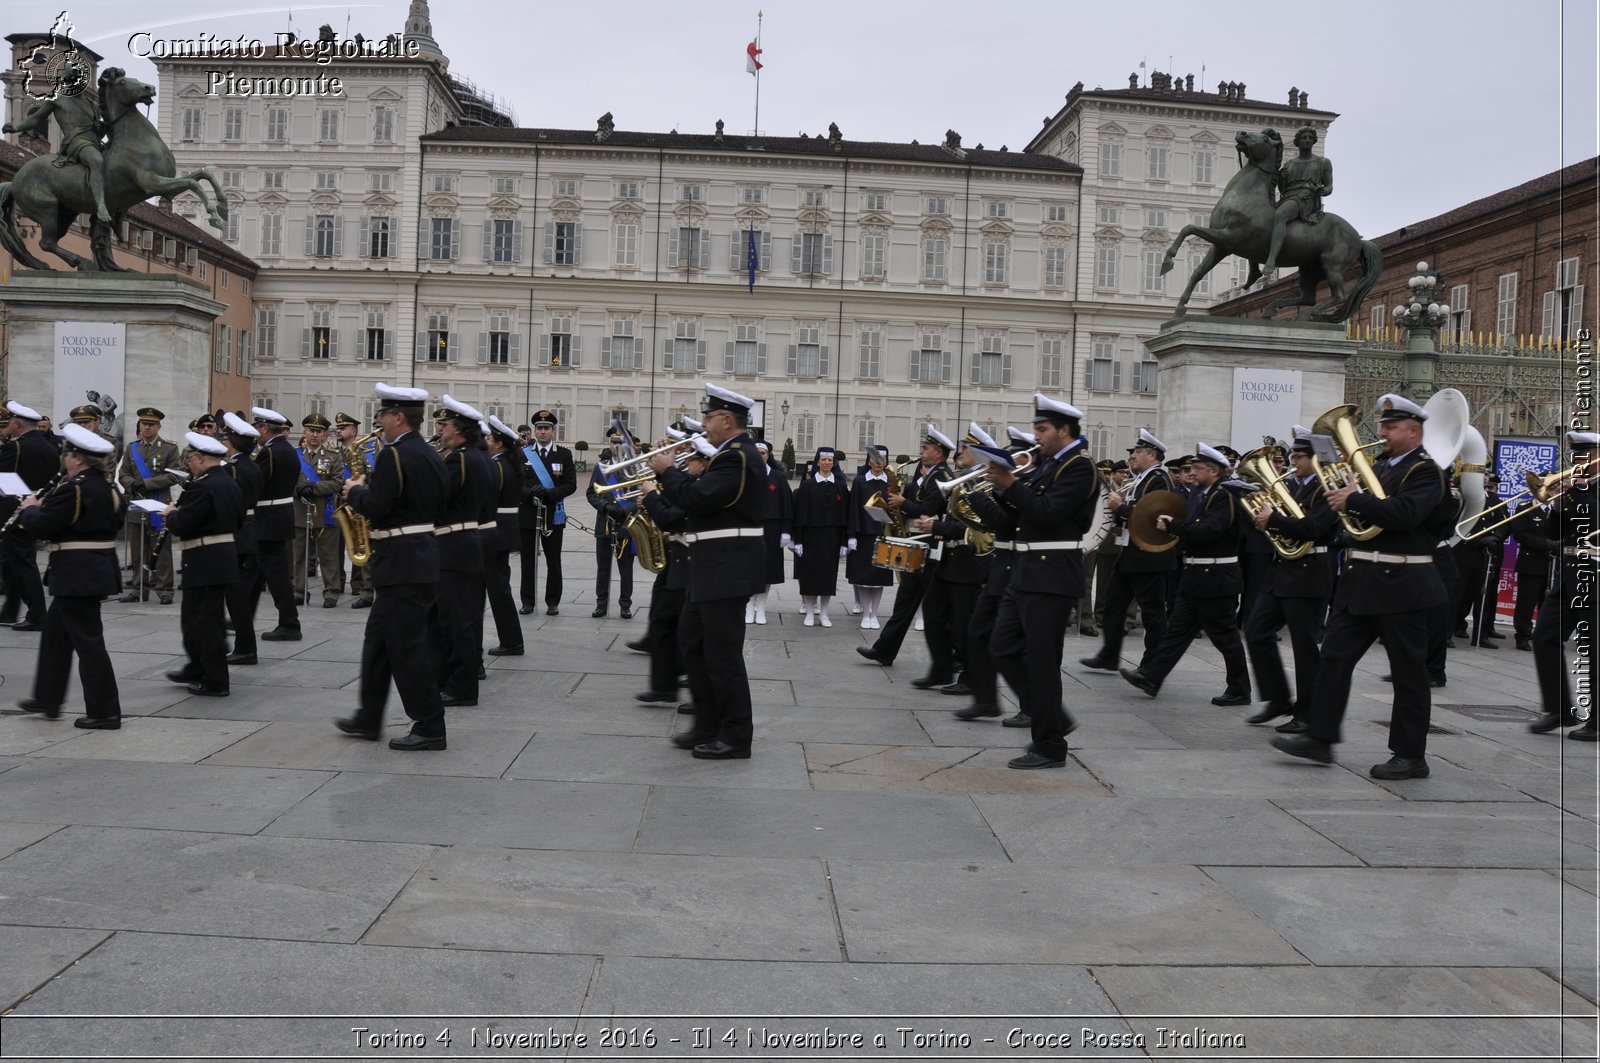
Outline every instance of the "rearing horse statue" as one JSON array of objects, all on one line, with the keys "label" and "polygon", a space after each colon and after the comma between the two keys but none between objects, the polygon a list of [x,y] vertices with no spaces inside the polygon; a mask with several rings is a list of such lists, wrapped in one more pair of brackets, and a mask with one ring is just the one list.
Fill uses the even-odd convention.
[{"label": "rearing horse statue", "polygon": [[[202,169],[178,177],[174,156],[136,104],[153,102],[155,89],[126,75],[124,69],[106,68],[97,82],[101,125],[109,141],[102,150],[105,205],[113,220],[100,221],[87,166],[77,163],[57,166],[55,156],[39,156],[22,165],[11,182],[0,183],[0,244],[25,266],[42,270],[51,268],[31,254],[16,227],[15,215],[18,211],[40,224],[40,249],[63,260],[75,269],[117,271],[112,252],[112,238],[129,207],[154,197],[171,198],[185,191],[195,192],[206,209],[211,226],[224,229],[229,206],[214,172]],[[86,260],[59,247],[59,241],[80,214],[89,214],[93,260]],[[200,181],[209,183],[214,196],[208,197]]]},{"label": "rearing horse statue", "polygon": [[[1241,130],[1236,136],[1236,146],[1244,165],[1228,183],[1206,226],[1187,225],[1180,231],[1165,255],[1160,272],[1169,273],[1182,242],[1195,235],[1213,245],[1188,280],[1175,312],[1183,317],[1196,284],[1224,258],[1235,254],[1251,262],[1250,284],[1258,277],[1260,264],[1267,258],[1274,222],[1273,193],[1283,148],[1281,139],[1272,129],[1258,133]],[[1362,239],[1349,222],[1328,212],[1315,225],[1296,220],[1288,224],[1278,262],[1299,268],[1300,297],[1274,301],[1263,310],[1263,317],[1271,318],[1284,306],[1310,307],[1298,316],[1323,322],[1344,322],[1356,313],[1382,273],[1382,253],[1374,243]],[[1346,297],[1345,273],[1358,264],[1363,272]],[[1330,297],[1318,304],[1317,286],[1326,281]]]}]

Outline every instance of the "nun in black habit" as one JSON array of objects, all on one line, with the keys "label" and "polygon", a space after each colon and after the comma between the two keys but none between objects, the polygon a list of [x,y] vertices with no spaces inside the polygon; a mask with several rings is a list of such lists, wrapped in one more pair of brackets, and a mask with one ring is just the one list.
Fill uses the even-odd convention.
[{"label": "nun in black habit", "polygon": [[787,469],[772,458],[770,445],[764,441],[757,441],[756,445],[766,463],[767,476],[764,488],[766,504],[764,531],[766,555],[766,588],[752,596],[746,606],[746,623],[767,624],[766,605],[770,587],[785,582],[783,550],[792,544],[790,526],[794,511],[793,491],[790,486]]},{"label": "nun in black habit", "polygon": [[847,539],[850,496],[843,475],[835,469],[835,450],[821,446],[813,460],[813,472],[805,478],[795,492],[792,548],[796,555],[794,573],[799,586],[804,614],[803,625],[832,627],[827,608],[837,589],[839,561],[848,553]]}]

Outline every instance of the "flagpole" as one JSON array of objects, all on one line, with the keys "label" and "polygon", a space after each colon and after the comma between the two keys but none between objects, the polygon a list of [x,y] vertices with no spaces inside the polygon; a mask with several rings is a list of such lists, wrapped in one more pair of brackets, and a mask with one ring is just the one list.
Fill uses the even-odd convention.
[{"label": "flagpole", "polygon": [[[758,64],[755,74],[756,85],[755,90],[754,135],[759,136],[759,101],[760,79],[760,67]],[[756,36],[756,48],[759,55],[760,49],[761,26],[764,15],[762,11],[758,10],[758,30]]]}]

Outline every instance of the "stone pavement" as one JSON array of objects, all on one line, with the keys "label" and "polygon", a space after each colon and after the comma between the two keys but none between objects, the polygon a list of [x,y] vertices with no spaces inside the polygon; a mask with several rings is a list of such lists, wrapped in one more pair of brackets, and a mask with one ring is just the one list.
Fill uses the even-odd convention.
[{"label": "stone pavement", "polygon": [[[1081,724],[1065,771],[1008,771],[1026,733],[951,718],[961,700],[911,689],[927,658],[916,633],[893,669],[869,665],[852,651],[870,637],[836,603],[833,629],[801,627],[792,582],[774,594],[770,623],[748,633],[757,740],[749,762],[697,762],[665,741],[686,718],[636,703],[648,662],[621,644],[643,633],[649,578],[639,581],[634,620],[591,620],[591,543],[575,534],[563,615],[523,617],[530,654],[491,660],[479,708],[451,710],[447,752],[406,755],[337,734],[330,720],[353,709],[363,611],[308,609],[301,643],[260,643],[261,666],[235,669],[230,699],[193,698],[161,677],[181,652],[176,607],[107,605],[107,634],[129,718],[120,732],[90,732],[23,714],[0,715],[0,992],[0,1057],[549,1058],[1596,1058],[1597,747],[1526,732],[1536,698],[1530,655],[1513,649],[1452,651],[1448,687],[1436,692],[1430,779],[1379,784],[1365,770],[1386,757],[1387,665],[1378,652],[1363,662],[1336,767],[1294,761],[1268,748],[1270,732],[1208,702],[1223,686],[1217,654],[1198,643],[1156,701],[1074,662],[1094,645],[1069,635],[1065,691]],[[36,636],[0,630],[4,704],[29,693]]]}]

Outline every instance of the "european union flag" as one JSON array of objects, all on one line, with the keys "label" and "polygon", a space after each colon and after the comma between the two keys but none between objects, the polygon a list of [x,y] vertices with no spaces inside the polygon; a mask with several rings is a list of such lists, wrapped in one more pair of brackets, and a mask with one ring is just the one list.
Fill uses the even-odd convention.
[{"label": "european union flag", "polygon": [[749,292],[753,294],[756,281],[756,276],[759,256],[756,231],[752,225],[747,238],[747,263]]}]

